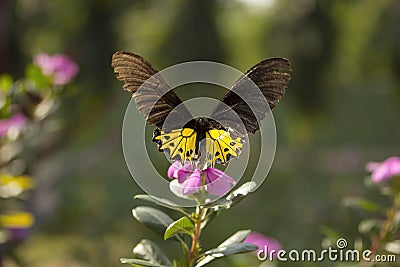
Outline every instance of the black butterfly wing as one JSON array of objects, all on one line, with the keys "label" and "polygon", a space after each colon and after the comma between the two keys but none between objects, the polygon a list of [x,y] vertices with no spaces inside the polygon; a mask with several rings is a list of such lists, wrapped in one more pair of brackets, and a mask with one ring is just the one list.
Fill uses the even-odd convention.
[{"label": "black butterfly wing", "polygon": [[[290,76],[291,70],[290,62],[286,59],[282,58],[272,58],[263,61],[253,67],[244,74],[230,89],[221,100],[222,103],[218,104],[210,116],[219,122],[225,127],[229,127],[233,129],[235,133],[242,137],[246,131],[250,133],[255,133],[259,128],[258,120],[262,120],[266,115],[268,111],[273,109],[286,91],[287,85],[291,78]],[[241,123],[236,120],[232,114],[232,110],[236,113],[242,121],[245,128],[241,127]],[[261,91],[261,96],[259,90],[255,90],[254,83]],[[262,98],[262,94],[266,98]]]},{"label": "black butterfly wing", "polygon": [[170,130],[176,127],[181,127],[183,123],[191,119],[190,113],[179,98],[170,88],[166,82],[153,67],[153,66],[140,56],[127,52],[115,52],[112,57],[112,66],[118,79],[124,81],[124,89],[131,92],[139,112],[144,115],[148,124],[157,126],[158,128],[162,128],[167,116],[172,113],[174,119],[163,129]]}]

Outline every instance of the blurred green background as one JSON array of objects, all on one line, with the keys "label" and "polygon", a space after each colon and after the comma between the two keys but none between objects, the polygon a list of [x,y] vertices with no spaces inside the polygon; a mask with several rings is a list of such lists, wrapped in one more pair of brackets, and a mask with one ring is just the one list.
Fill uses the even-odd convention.
[{"label": "blurred green background", "polygon": [[[133,219],[130,209],[139,204],[131,196],[141,192],[125,166],[121,143],[121,129],[124,112],[130,97],[115,78],[110,63],[112,54],[117,51],[131,51],[144,57],[159,69],[181,62],[192,60],[210,60],[224,63],[244,71],[265,58],[278,56],[287,58],[292,62],[293,77],[286,95],[274,111],[277,128],[278,142],[275,161],[267,180],[257,192],[216,220],[205,231],[202,242],[206,249],[215,246],[236,230],[249,228],[279,240],[284,248],[321,248],[321,225],[327,225],[338,230],[351,244],[357,234],[357,223],[364,215],[340,206],[342,197],[349,195],[375,195],[363,188],[364,164],[372,160],[380,161],[391,155],[399,155],[400,135],[400,0],[331,1],[301,0],[170,0],[166,1],[90,0],[0,0],[0,72],[9,72],[15,77],[21,77],[26,64],[39,52],[68,54],[79,64],[80,72],[73,86],[66,89],[59,115],[63,120],[64,127],[55,144],[38,154],[32,173],[39,183],[29,204],[37,217],[37,222],[28,239],[17,247],[15,253],[25,266],[120,266],[119,257],[130,257],[133,245],[145,237],[161,243],[172,258],[180,253],[179,248],[166,243]],[[212,266],[233,266],[233,261],[244,262],[248,259],[238,255],[232,259],[216,261]],[[290,263],[282,266],[323,266],[304,263]],[[194,91],[189,97],[201,96],[201,91]]]}]

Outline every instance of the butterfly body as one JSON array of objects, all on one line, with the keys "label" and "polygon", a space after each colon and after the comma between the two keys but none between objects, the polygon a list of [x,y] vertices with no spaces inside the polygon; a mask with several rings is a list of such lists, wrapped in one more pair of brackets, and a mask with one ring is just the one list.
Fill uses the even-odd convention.
[{"label": "butterfly body", "polygon": [[[197,163],[205,168],[217,164],[226,164],[233,158],[238,157],[244,141],[248,133],[255,133],[259,128],[259,123],[277,104],[286,90],[287,85],[290,79],[291,66],[288,60],[283,58],[273,58],[267,59],[257,64],[247,71],[227,92],[211,113],[209,118],[193,118],[182,102],[152,65],[140,56],[126,52],[116,52],[112,59],[112,66],[119,80],[125,81],[123,88],[131,93],[139,112],[144,115],[148,124],[158,127],[153,134],[153,141],[158,144],[158,149],[167,153],[171,160],[179,160],[183,163],[188,161]],[[174,119],[169,121],[167,119],[170,115]]]},{"label": "butterfly body", "polygon": [[192,120],[185,124],[183,128],[189,128],[194,129],[197,133],[197,141],[203,140],[206,136],[206,132],[213,129],[221,130],[226,130],[221,124],[214,120],[210,118],[203,117],[199,117],[199,118],[192,119]]}]

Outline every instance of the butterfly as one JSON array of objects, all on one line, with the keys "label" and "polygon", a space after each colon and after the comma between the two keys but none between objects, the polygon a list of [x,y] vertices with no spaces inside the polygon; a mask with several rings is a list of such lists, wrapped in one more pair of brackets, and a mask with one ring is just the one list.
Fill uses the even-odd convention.
[{"label": "butterfly", "polygon": [[[180,160],[183,165],[186,161],[199,163],[206,167],[212,167],[216,164],[226,164],[232,159],[238,157],[244,142],[247,133],[255,133],[259,128],[259,120],[265,118],[266,114],[275,107],[287,89],[287,85],[291,78],[291,66],[289,60],[282,58],[273,58],[267,59],[250,68],[226,93],[208,117],[193,118],[189,111],[163,78],[151,64],[139,55],[127,52],[115,52],[112,57],[112,66],[118,80],[124,81],[123,88],[131,93],[139,112],[145,117],[148,124],[158,127],[154,130],[152,140],[158,144],[158,150],[166,152],[172,160]],[[232,117],[232,111],[236,114],[239,120]],[[166,123],[169,116],[175,118]],[[251,88],[255,83],[257,90]]]}]

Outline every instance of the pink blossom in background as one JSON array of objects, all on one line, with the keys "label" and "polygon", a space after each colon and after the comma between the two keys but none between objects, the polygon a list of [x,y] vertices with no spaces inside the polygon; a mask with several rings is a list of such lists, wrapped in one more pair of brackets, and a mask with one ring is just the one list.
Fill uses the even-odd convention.
[{"label": "pink blossom in background", "polygon": [[202,175],[204,175],[205,180],[206,190],[211,194],[219,196],[223,196],[231,189],[231,185],[235,185],[236,181],[232,178],[219,169],[213,168],[208,168],[204,170],[195,169],[197,167],[193,164],[188,162],[183,165],[178,161],[176,161],[169,167],[168,172],[168,178],[177,178],[178,182],[182,184],[182,194],[187,195],[193,194],[199,191],[203,184],[203,180]]},{"label": "pink blossom in background", "polygon": [[78,73],[79,69],[77,65],[71,58],[66,55],[62,54],[56,54],[52,56],[44,53],[39,53],[41,54],[36,55],[33,61],[35,65],[41,68],[42,72],[46,75],[53,76],[53,83],[57,85],[64,85],[70,82]]},{"label": "pink blossom in background", "polygon": [[252,252],[256,254],[258,250],[264,250],[266,246],[268,250],[269,253],[272,250],[278,251],[282,248],[279,242],[275,239],[268,237],[256,232],[250,232],[250,233],[243,242],[244,243],[249,243],[258,246],[258,249],[257,251]]},{"label": "pink blossom in background", "polygon": [[7,119],[4,119],[0,120],[0,137],[5,135],[10,128],[14,127],[18,129],[20,129],[26,124],[27,120],[26,116],[22,113],[16,113],[11,117]]},{"label": "pink blossom in background", "polygon": [[367,171],[372,172],[371,177],[374,182],[378,183],[389,179],[394,176],[400,176],[400,157],[391,157],[382,162],[371,162],[366,165],[366,167]]},{"label": "pink blossom in background", "polygon": [[8,240],[12,242],[19,241],[26,239],[29,235],[31,231],[31,229],[27,228],[9,228],[10,236],[10,240]]}]

